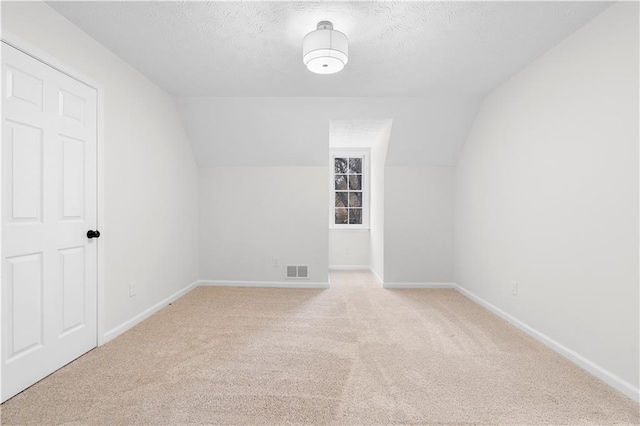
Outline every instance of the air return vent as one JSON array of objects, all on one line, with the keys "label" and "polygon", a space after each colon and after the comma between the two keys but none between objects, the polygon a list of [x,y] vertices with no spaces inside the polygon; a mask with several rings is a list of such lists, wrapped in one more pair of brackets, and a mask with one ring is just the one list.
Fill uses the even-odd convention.
[{"label": "air return vent", "polygon": [[287,265],[286,268],[286,279],[308,279],[308,265]]}]

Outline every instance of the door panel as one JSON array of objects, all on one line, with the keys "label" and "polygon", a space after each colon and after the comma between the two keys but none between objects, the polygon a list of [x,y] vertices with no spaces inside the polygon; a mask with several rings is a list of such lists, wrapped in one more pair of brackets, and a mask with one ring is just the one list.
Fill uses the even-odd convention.
[{"label": "door panel", "polygon": [[25,104],[29,108],[33,108],[35,111],[42,112],[43,88],[43,81],[23,70],[8,66],[7,69],[7,96]]},{"label": "door panel", "polygon": [[7,399],[96,346],[97,337],[97,240],[85,237],[88,230],[97,229],[96,128],[96,90],[3,43],[2,48],[3,109],[2,126],[2,258],[2,401]]},{"label": "door panel", "polygon": [[74,94],[61,90],[59,94],[60,104],[60,111],[59,109],[60,116],[65,118],[65,119],[77,121],[80,126],[84,125],[85,105],[85,99],[74,95]]},{"label": "door panel", "polygon": [[86,282],[85,269],[86,260],[84,247],[77,247],[60,250],[62,266],[63,304],[63,320],[62,335],[75,330],[80,327],[84,326],[86,322],[85,313],[86,308],[85,293]]},{"label": "door panel", "polygon": [[11,311],[7,312],[9,320],[10,338],[10,344],[9,361],[43,345],[43,340],[42,284],[43,280],[42,267],[42,253],[37,253],[21,256],[17,256],[7,259],[8,286],[11,299]]},{"label": "door panel", "polygon": [[8,146],[6,153],[8,159],[7,164],[9,168],[5,175],[9,180],[10,194],[8,198],[10,205],[11,221],[32,222],[41,222],[42,212],[42,129],[15,122],[8,121],[4,124],[8,127],[8,136],[5,142]]},{"label": "door panel", "polygon": [[62,152],[62,163],[60,166],[62,170],[61,194],[62,206],[62,220],[82,220],[84,216],[85,198],[84,194],[85,186],[85,157],[84,141],[61,136]]}]

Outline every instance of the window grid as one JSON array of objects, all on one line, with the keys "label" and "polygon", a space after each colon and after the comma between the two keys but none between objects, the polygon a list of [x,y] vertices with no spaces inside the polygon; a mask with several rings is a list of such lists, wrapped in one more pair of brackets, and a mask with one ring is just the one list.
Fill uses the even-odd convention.
[{"label": "window grid", "polygon": [[363,156],[339,156],[341,157],[334,157],[334,212],[333,224],[337,225],[363,225],[364,192],[363,183],[364,160]]}]

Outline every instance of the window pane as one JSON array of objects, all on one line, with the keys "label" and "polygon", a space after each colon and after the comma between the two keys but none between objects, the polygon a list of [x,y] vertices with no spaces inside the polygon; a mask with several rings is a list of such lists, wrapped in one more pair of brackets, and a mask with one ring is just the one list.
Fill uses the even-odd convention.
[{"label": "window pane", "polygon": [[345,208],[336,208],[335,211],[335,224],[348,224],[348,210]]},{"label": "window pane", "polygon": [[362,207],[362,193],[360,192],[350,192],[349,195],[349,207]]},{"label": "window pane", "polygon": [[349,209],[349,224],[362,224],[362,209],[357,208],[359,209]]},{"label": "window pane", "polygon": [[335,190],[347,190],[347,175],[335,175]]},{"label": "window pane", "polygon": [[362,190],[362,175],[349,175],[349,189],[352,190]]},{"label": "window pane", "polygon": [[336,192],[335,195],[335,207],[347,207],[348,197],[348,193],[346,192]]},{"label": "window pane", "polygon": [[362,173],[362,159],[360,158],[350,158],[349,161],[349,173],[355,173],[359,174]]},{"label": "window pane", "polygon": [[346,158],[335,158],[335,173],[338,174],[342,173],[343,174],[347,173],[348,165],[348,159]]}]

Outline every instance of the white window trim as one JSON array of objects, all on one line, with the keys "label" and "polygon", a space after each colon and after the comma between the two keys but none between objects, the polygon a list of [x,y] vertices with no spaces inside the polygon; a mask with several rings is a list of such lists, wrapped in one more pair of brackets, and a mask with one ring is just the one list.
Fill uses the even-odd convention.
[{"label": "white window trim", "polygon": [[[330,156],[330,183],[330,206],[329,229],[354,230],[366,230],[370,229],[370,163],[370,149],[366,148],[360,149],[331,149]],[[362,224],[357,225],[351,224],[335,224],[335,158],[339,157],[361,157],[363,160],[363,167],[362,192],[363,196],[362,217]]]}]

